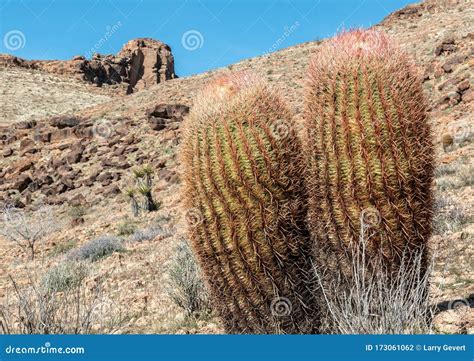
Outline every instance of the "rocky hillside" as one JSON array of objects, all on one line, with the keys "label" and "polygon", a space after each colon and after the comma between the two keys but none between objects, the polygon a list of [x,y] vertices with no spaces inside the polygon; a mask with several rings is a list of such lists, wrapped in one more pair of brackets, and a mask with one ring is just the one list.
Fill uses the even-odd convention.
[{"label": "rocky hillside", "polygon": [[[71,208],[81,207],[85,212],[68,227],[54,234],[41,246],[42,264],[52,265],[62,261],[61,254],[51,252],[71,241],[76,246],[105,234],[120,234],[124,224],[132,224],[134,230],[155,226],[164,231],[142,242],[130,244],[126,253],[115,254],[97,263],[94,277],[106,277],[110,297],[130,313],[130,322],[120,328],[120,332],[221,332],[214,319],[201,320],[190,326],[166,293],[167,271],[176,243],[184,236],[179,197],[179,164],[176,156],[179,149],[181,121],[192,105],[193,97],[207,80],[220,73],[237,70],[252,70],[266,77],[285,96],[297,115],[301,112],[306,68],[311,55],[318,50],[319,42],[305,43],[263,56],[246,60],[225,68],[185,78],[175,78],[171,54],[166,54],[159,67],[154,61],[157,50],[149,45],[154,41],[139,39],[128,43],[120,54],[112,58],[97,57],[90,61],[79,58],[67,63],[66,69],[82,69],[75,74],[84,79],[88,73],[85,68],[114,70],[121,76],[116,84],[127,84],[128,96],[69,79],[70,70],[60,76],[50,73],[63,73],[57,63],[11,65],[0,69],[0,76],[10,81],[0,81],[3,107],[0,116],[4,123],[17,125],[0,127],[0,201],[29,208],[39,203],[53,205],[61,218],[69,221]],[[414,56],[422,71],[425,91],[430,104],[430,114],[438,160],[436,187],[438,208],[435,220],[440,224],[432,240],[432,248],[439,251],[432,291],[442,302],[460,299],[472,302],[474,287],[470,273],[474,251],[472,217],[474,194],[472,187],[473,152],[471,124],[474,104],[474,85],[472,77],[474,65],[474,8],[471,1],[428,0],[405,8],[390,15],[376,27],[394,37]],[[132,182],[132,168],[148,163],[154,170],[153,194],[160,204],[160,210],[131,219],[128,202],[122,191]],[[10,286],[6,274],[27,275],[27,270],[14,260],[22,254],[0,238],[0,297],[5,296]],[[474,320],[452,309],[438,315],[440,332],[474,332]],[[453,138],[453,144],[444,150],[440,139],[445,133]],[[139,80],[130,75],[136,67],[144,69]],[[101,83],[111,78],[94,75],[91,82]],[[114,67],[123,63],[126,71]]]}]

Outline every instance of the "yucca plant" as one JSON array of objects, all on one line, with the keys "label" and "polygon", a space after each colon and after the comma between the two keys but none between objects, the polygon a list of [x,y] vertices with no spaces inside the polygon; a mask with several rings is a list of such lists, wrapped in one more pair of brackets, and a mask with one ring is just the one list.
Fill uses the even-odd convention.
[{"label": "yucca plant", "polygon": [[152,196],[151,188],[148,186],[144,184],[140,185],[139,185],[137,189],[140,194],[141,194],[143,199],[143,203],[142,208],[148,212],[156,210],[156,206]]},{"label": "yucca plant", "polygon": [[139,207],[138,202],[136,198],[136,189],[130,187],[125,190],[125,193],[128,198],[130,202],[132,213],[136,218],[139,214]]},{"label": "yucca plant", "polygon": [[133,175],[135,179],[136,191],[142,195],[143,199],[142,208],[148,212],[157,210],[157,205],[153,199],[152,192],[152,179],[153,171],[152,167],[148,165],[141,166],[143,167],[133,169]]}]

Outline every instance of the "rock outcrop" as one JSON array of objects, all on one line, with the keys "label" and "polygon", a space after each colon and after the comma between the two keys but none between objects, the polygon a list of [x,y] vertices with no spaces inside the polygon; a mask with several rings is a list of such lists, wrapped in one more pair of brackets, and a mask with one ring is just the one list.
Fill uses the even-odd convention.
[{"label": "rock outcrop", "polygon": [[147,111],[147,119],[150,126],[153,130],[159,131],[171,126],[173,128],[178,129],[179,124],[188,113],[190,108],[188,106],[181,104],[159,104]]},{"label": "rock outcrop", "polygon": [[89,60],[83,56],[77,55],[70,60],[65,61],[55,60],[51,61],[31,60],[25,60],[11,55],[0,54],[0,66],[14,66],[45,71],[50,73],[70,76],[99,86],[110,85],[122,88],[128,94],[145,89],[155,84],[177,77],[174,71],[174,59],[170,47],[162,42],[149,38],[141,38],[128,41],[116,55],[102,55],[97,53]]},{"label": "rock outcrop", "polygon": [[174,59],[169,46],[161,42],[148,38],[144,39],[135,39],[128,42],[117,55],[120,59],[126,59],[129,88],[129,92],[144,89],[150,86],[176,77],[174,70]]}]

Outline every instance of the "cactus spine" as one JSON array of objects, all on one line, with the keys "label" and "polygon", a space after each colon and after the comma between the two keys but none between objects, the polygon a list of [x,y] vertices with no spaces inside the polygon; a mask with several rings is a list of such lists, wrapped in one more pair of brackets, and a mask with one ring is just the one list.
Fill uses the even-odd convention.
[{"label": "cactus spine", "polygon": [[209,85],[198,97],[186,121],[182,150],[184,198],[192,244],[206,278],[214,305],[229,333],[312,333],[317,325],[311,288],[311,246],[305,222],[306,212],[304,184],[301,176],[304,166],[301,156],[301,145],[292,126],[291,114],[279,96],[257,77],[247,74],[238,74],[218,79]]},{"label": "cactus spine", "polygon": [[357,30],[342,34],[324,44],[312,60],[308,72],[309,78],[306,90],[305,125],[307,132],[305,151],[309,159],[308,185],[310,229],[315,240],[318,262],[337,272],[348,268],[350,260],[346,256],[352,244],[356,244],[361,234],[361,220],[370,212],[372,220],[365,220],[375,231],[368,241],[366,252],[369,257],[380,253],[388,269],[395,271],[406,255],[417,250],[422,251],[426,263],[427,243],[431,226],[432,202],[431,187],[433,168],[433,147],[426,112],[425,101],[417,71],[409,58],[389,39],[381,33],[373,30]]}]

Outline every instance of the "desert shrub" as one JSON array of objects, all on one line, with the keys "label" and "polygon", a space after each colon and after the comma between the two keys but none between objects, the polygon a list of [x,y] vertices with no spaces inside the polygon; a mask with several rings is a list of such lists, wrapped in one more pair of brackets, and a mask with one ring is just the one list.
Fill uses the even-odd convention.
[{"label": "desert shrub", "polygon": [[124,250],[121,239],[117,237],[111,236],[104,236],[99,238],[92,240],[80,247],[72,250],[67,254],[67,259],[73,261],[96,261],[109,255],[115,252],[120,252]]},{"label": "desert shrub", "polygon": [[35,256],[38,243],[42,241],[53,232],[57,231],[61,225],[58,219],[54,216],[52,208],[48,206],[42,206],[35,210],[30,212],[17,208],[9,206],[5,206],[0,211],[0,235],[17,244],[25,253],[29,254],[30,259],[33,260]]},{"label": "desert shrub", "polygon": [[368,261],[366,254],[366,247],[369,237],[359,240],[359,244],[349,256],[352,260],[351,266],[348,273],[341,273],[341,277],[328,282],[323,267],[315,267],[315,272],[320,288],[322,311],[323,309],[321,331],[326,333],[349,334],[409,334],[428,333],[432,332],[432,323],[433,312],[429,305],[428,289],[430,276],[432,269],[432,261],[427,268],[422,251],[405,253],[402,258],[401,265],[396,272],[389,271],[384,265],[382,253]]},{"label": "desert shrub", "polygon": [[181,240],[176,249],[168,271],[170,281],[167,290],[168,294],[176,305],[184,310],[187,316],[210,313],[210,305],[208,295],[201,277],[201,272],[195,260],[192,252],[188,244],[185,240]]},{"label": "desert shrub", "polygon": [[45,290],[53,292],[62,292],[79,286],[87,276],[89,272],[90,265],[83,262],[66,261],[55,266],[46,271],[41,280],[41,285]]},{"label": "desert shrub", "polygon": [[[121,326],[125,319],[122,315],[118,315],[116,308],[110,306],[110,300],[105,297],[104,292],[103,281],[99,280],[92,287],[86,287],[84,277],[80,276],[75,282],[70,283],[60,292],[56,292],[55,287],[49,287],[54,283],[30,277],[27,284],[19,284],[10,276],[10,280],[14,291],[9,293],[4,303],[0,305],[0,334],[72,334],[109,333],[113,332]],[[50,275],[50,280],[56,277]]]},{"label": "desert shrub", "polygon": [[473,186],[474,182],[473,183],[474,176],[473,178],[474,168],[473,166],[471,166],[466,169],[465,167],[459,174],[459,178],[460,182],[463,187],[470,186],[468,187]]},{"label": "desert shrub", "polygon": [[125,218],[119,225],[118,228],[118,232],[117,232],[119,236],[128,236],[132,234],[137,230],[137,226],[129,218]]},{"label": "desert shrub", "polygon": [[451,176],[447,176],[439,178],[436,179],[436,185],[438,190],[441,191],[446,191],[448,190],[460,188],[462,185],[461,179],[452,175]]},{"label": "desert shrub", "polygon": [[470,144],[471,144],[474,137],[474,133],[470,131],[469,131],[463,136],[462,136],[458,139],[455,141],[457,142],[459,147],[461,148]]},{"label": "desert shrub", "polygon": [[145,241],[152,240],[158,236],[168,237],[174,235],[168,227],[164,227],[157,225],[155,225],[150,227],[142,229],[137,230],[133,233],[129,239],[129,242],[133,243]]},{"label": "desert shrub", "polygon": [[78,219],[86,215],[87,211],[85,207],[83,206],[77,205],[79,206],[73,206],[69,209],[68,213],[69,215],[73,220]]},{"label": "desert shrub", "polygon": [[434,171],[434,175],[436,178],[448,175],[453,175],[457,173],[459,169],[458,165],[454,163],[451,163],[447,164],[442,164],[436,167]]},{"label": "desert shrub", "polygon": [[440,196],[435,199],[435,210],[433,220],[433,227],[435,234],[444,235],[450,233],[459,231],[463,226],[469,222],[469,218],[464,208],[449,198]]},{"label": "desert shrub", "polygon": [[473,186],[473,168],[469,161],[467,161],[462,159],[455,163],[448,164],[444,164],[439,166],[435,169],[436,182],[438,189],[442,191],[452,189],[469,186]]}]

